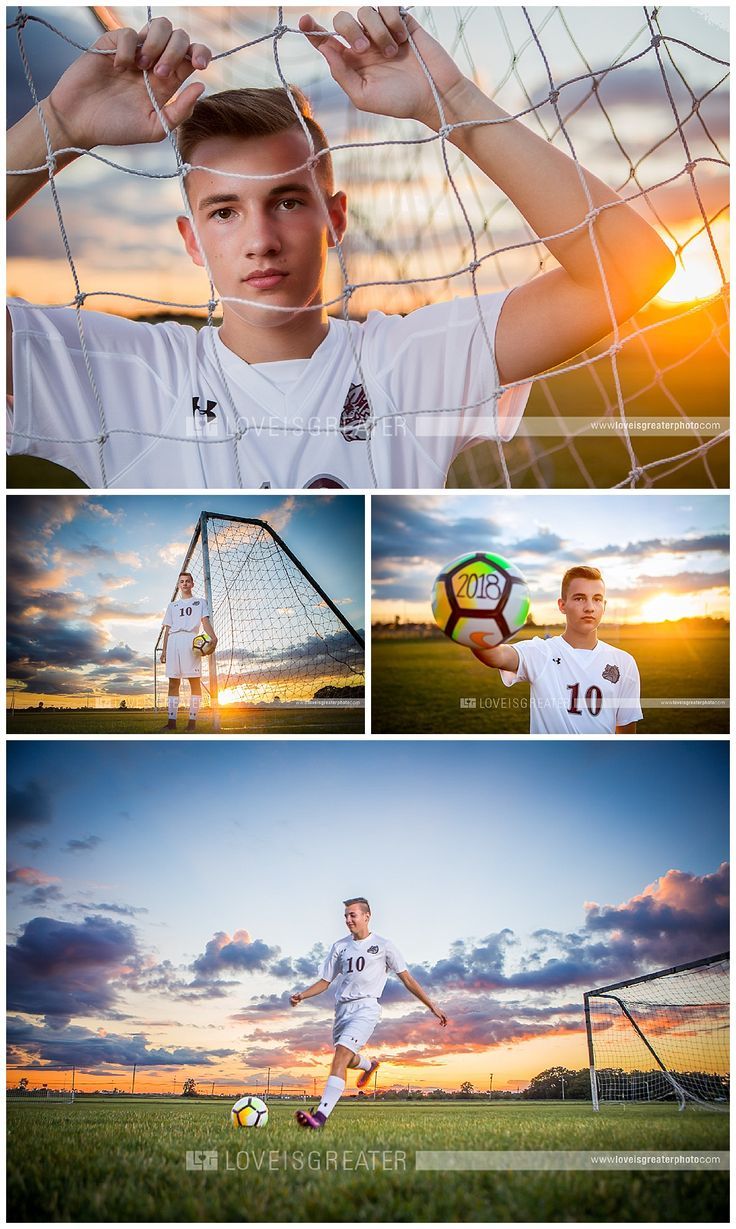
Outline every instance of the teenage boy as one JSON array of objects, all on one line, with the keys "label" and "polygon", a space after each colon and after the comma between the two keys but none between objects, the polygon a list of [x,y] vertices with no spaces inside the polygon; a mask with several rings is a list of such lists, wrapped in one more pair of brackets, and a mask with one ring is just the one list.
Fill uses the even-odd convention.
[{"label": "teenage boy", "polygon": [[638,721],[642,719],[639,672],[633,656],[598,639],[597,633],[606,608],[605,584],[597,567],[577,566],[568,570],[563,577],[558,607],[565,618],[565,632],[561,635],[545,639],[537,637],[488,649],[472,649],[475,656],[486,665],[498,668],[506,687],[525,680],[531,684],[531,709],[530,734],[635,734]]},{"label": "teenage boy", "polygon": [[[347,197],[335,186],[326,137],[296,90],[299,118],[285,89],[239,89],[200,100],[202,84],[184,84],[194,69],[206,69],[212,53],[160,16],[141,29],[107,32],[95,45],[69,68],[41,105],[54,150],[158,142],[165,135],[147,92],[145,75],[190,168],[185,180],[192,216],[177,220],[187,251],[195,264],[209,267],[222,304],[223,326],[199,331],[173,322],[152,325],[87,311],[80,313],[95,381],[91,381],[74,309],[38,309],[12,300],[9,392],[14,393],[12,451],[42,455],[71,467],[91,486],[166,487],[442,487],[450,464],[465,447],[483,438],[510,439],[518,428],[533,375],[568,360],[606,335],[656,294],[675,270],[671,253],[645,220],[602,182],[487,98],[411,15],[387,7],[335,15],[333,35],[305,14],[299,26],[357,109],[417,121],[434,133],[442,127],[427,71],[442,100],[448,138],[511,200],[556,260],[558,266],[506,293],[458,298],[419,309],[404,318],[372,312],[364,323],[327,318],[323,287],[327,253],[347,232]],[[16,212],[48,179],[46,146],[37,113],[33,110],[8,133],[8,170],[42,166],[43,171],[8,177],[9,212]],[[56,159],[57,173],[80,155],[66,152]]]}]

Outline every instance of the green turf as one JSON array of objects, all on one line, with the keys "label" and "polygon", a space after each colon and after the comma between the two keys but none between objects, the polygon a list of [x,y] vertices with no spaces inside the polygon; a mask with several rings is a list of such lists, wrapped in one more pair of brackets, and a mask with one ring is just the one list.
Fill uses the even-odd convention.
[{"label": "green turf", "polygon": [[[271,1103],[271,1119],[264,1130],[234,1132],[227,1124],[227,1104],[152,1101],[78,1101],[72,1106],[8,1106],[8,1219],[12,1221],[197,1221],[460,1222],[588,1221],[601,1222],[718,1222],[728,1220],[728,1174],[699,1171],[596,1173],[587,1172],[445,1173],[416,1172],[414,1162],[416,1149],[533,1150],[727,1150],[728,1116],[690,1110],[681,1114],[672,1106],[612,1108],[595,1115],[589,1103],[547,1104],[347,1104],[338,1107],[323,1134],[301,1132],[293,1120],[294,1106]],[[186,1171],[185,1152],[217,1149],[218,1171]],[[361,1152],[392,1152],[395,1168],[370,1171],[355,1167]],[[295,1168],[294,1152],[305,1156],[304,1169]]]},{"label": "green turf", "polygon": [[[518,684],[507,690],[497,671],[483,666],[469,651],[447,639],[374,639],[372,649],[372,730],[377,733],[529,733],[528,684]],[[641,673],[643,698],[721,698],[729,695],[728,635],[702,636],[696,639],[664,635],[616,639],[603,635],[609,643],[617,643],[636,658]],[[644,720],[639,726],[639,732],[661,734],[706,734],[729,733],[729,708],[657,708],[644,708]],[[475,698],[476,708],[460,708],[460,698]]]},{"label": "green turf", "polygon": [[[7,713],[7,730],[9,734],[160,734],[166,724],[166,712],[108,710],[46,711],[16,709],[14,713]],[[365,716],[363,707],[322,707],[313,709],[285,707],[281,709],[254,708],[245,713],[222,711],[221,734],[330,734],[363,733],[365,729]],[[196,734],[212,734],[211,718],[205,714],[197,722]],[[177,734],[183,734],[186,720],[180,717]]]}]

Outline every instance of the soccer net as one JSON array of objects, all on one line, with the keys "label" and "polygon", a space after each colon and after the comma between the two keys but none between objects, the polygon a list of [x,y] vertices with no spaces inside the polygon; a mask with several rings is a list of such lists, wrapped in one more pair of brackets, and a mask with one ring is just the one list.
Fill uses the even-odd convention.
[{"label": "soccer net", "polygon": [[596,1109],[604,1102],[637,1102],[676,1101],[682,1110],[688,1102],[716,1109],[728,1109],[730,1077],[729,1044],[729,954],[727,953],[594,990],[584,995],[593,1103]]},{"label": "soccer net", "polygon": [[[504,109],[600,175],[653,224],[677,257],[678,272],[660,297],[594,348],[536,379],[521,431],[510,444],[478,443],[456,458],[447,481],[448,486],[728,486],[727,406],[728,114],[727,31],[718,24],[718,11],[660,7],[418,8],[411,13],[450,51],[462,70]],[[243,84],[303,86],[330,140],[337,182],[349,192],[351,222],[346,239],[336,246],[324,296],[330,314],[362,320],[372,308],[401,313],[454,296],[475,296],[521,284],[555,263],[510,202],[449,141],[452,124],[435,136],[414,122],[357,113],[297,27],[294,8],[174,8],[160,10],[217,52],[207,77],[208,92]],[[117,176],[122,193],[133,175],[140,222],[135,254],[127,250],[118,276],[133,288],[95,284],[95,243],[85,242],[67,199],[79,162],[57,181],[54,151],[48,149],[48,221],[57,223],[69,274],[60,302],[75,308],[85,362],[99,408],[98,448],[102,485],[107,485],[106,453],[112,434],[94,380],[95,360],[84,340],[85,306],[132,315],[153,307],[163,317],[216,327],[222,303],[208,268],[201,272],[200,293],[185,301],[146,289],[153,269],[161,287],[173,285],[171,265],[183,260],[172,222],[183,201],[187,214],[186,171],[172,133],[161,146],[83,153],[100,185]],[[239,416],[237,391],[228,389],[228,431],[215,439],[160,435],[196,449],[231,447],[241,486],[249,483],[247,425]],[[63,9],[54,23],[20,7],[12,26],[30,97],[36,103],[33,26],[38,24],[77,47],[63,29]],[[144,25],[159,9],[122,7],[94,10],[109,24]],[[356,355],[370,411],[366,426],[374,485],[380,485],[370,442],[388,424],[377,421],[370,385]],[[330,29],[336,9],[317,9],[320,24]],[[393,419],[421,413],[421,406],[398,406]],[[489,398],[488,417],[493,422],[496,402]],[[468,407],[446,406],[447,416]],[[142,276],[131,279],[131,260]],[[610,302],[601,264],[602,289]]]},{"label": "soccer net", "polygon": [[[279,705],[288,704],[321,706],[364,704],[364,639],[267,522],[202,512],[180,571],[192,572],[195,593],[205,595],[217,641],[216,651],[203,660],[209,665],[206,698],[217,715],[221,706]],[[166,683],[160,661],[164,630],[162,626],[154,652],[155,707],[165,701]]]}]

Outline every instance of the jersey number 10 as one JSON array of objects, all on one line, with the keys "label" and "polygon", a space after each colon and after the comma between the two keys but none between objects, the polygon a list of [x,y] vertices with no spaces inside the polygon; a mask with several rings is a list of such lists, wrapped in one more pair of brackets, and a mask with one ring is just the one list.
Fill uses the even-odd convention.
[{"label": "jersey number 10", "polygon": [[[594,717],[598,716],[601,710],[602,704],[602,692],[600,688],[594,685],[588,688],[585,694],[585,701],[588,712]],[[572,693],[570,699],[570,706],[567,711],[572,715],[581,715],[582,711],[578,706],[580,685],[577,683],[572,685],[568,685],[568,691]]]},{"label": "jersey number 10", "polygon": [[[365,958],[362,956],[358,956],[355,962],[355,972],[362,972],[365,966]],[[353,973],[353,957],[348,957],[346,973]]]}]

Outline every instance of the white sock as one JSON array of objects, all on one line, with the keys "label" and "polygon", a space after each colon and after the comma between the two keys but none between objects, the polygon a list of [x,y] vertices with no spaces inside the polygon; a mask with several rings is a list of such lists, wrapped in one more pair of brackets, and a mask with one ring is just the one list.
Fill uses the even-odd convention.
[{"label": "white sock", "polygon": [[179,696],[169,696],[168,701],[168,716],[169,720],[176,720],[179,703]]},{"label": "white sock", "polygon": [[189,719],[191,721],[195,721],[198,713],[201,701],[201,696],[192,694],[190,698]]},{"label": "white sock", "polygon": [[357,1061],[357,1065],[361,1070],[365,1071],[369,1071],[371,1067],[371,1060],[360,1054],[356,1055]]},{"label": "white sock", "polygon": [[345,1080],[331,1075],[327,1080],[322,1099],[318,1108],[321,1113],[327,1118],[330,1114],[339,1100],[345,1088]]}]

